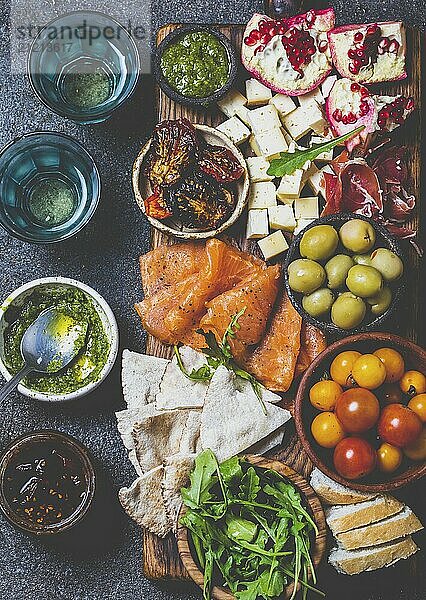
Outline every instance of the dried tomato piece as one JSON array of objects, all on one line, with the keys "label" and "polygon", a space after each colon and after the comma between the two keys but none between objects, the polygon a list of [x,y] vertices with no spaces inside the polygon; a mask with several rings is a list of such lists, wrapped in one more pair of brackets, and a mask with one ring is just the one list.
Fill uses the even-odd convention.
[{"label": "dried tomato piece", "polygon": [[209,229],[217,227],[225,221],[229,216],[234,206],[235,202],[234,194],[230,191],[220,187],[213,182],[209,181],[201,174],[195,173],[184,180],[178,185],[168,189],[166,193],[167,197],[167,203],[171,208],[175,216],[179,217],[184,225],[189,227],[203,229]]},{"label": "dried tomato piece", "polygon": [[158,187],[172,185],[178,182],[190,165],[194,157],[197,145],[196,132],[191,123],[186,119],[164,121],[158,124],[154,130],[152,138],[151,149],[147,161],[146,174],[153,188]]},{"label": "dried tomato piece", "polygon": [[149,197],[144,200],[145,212],[147,216],[160,220],[162,220],[173,215],[169,209],[166,203],[163,195],[160,190],[156,189]]},{"label": "dried tomato piece", "polygon": [[199,169],[206,174],[210,176],[220,183],[228,183],[240,179],[244,173],[244,169],[231,150],[224,147],[207,144],[201,152],[198,164]]}]

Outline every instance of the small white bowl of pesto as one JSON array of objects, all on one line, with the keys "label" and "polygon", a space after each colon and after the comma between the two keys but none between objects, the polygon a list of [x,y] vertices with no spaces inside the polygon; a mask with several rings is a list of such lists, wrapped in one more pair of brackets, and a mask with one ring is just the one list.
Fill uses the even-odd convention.
[{"label": "small white bowl of pesto", "polygon": [[21,339],[26,330],[43,310],[54,307],[73,319],[87,323],[86,338],[77,355],[67,367],[54,373],[30,373],[17,388],[20,393],[32,399],[51,402],[62,402],[82,397],[94,390],[107,376],[111,370],[117,357],[119,337],[118,328],[113,312],[107,303],[94,289],[76,280],[60,277],[48,277],[29,282],[18,288],[6,298],[0,307],[0,372],[7,381],[22,368],[24,362],[20,350]]}]

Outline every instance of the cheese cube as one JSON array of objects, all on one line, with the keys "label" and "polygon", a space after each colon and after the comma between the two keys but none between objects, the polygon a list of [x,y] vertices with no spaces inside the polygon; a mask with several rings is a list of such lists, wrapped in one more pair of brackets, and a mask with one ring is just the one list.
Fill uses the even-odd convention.
[{"label": "cheese cube", "polygon": [[304,219],[315,219],[319,217],[319,208],[318,197],[311,197],[297,198],[294,202],[294,210],[295,216],[297,220]]},{"label": "cheese cube", "polygon": [[236,115],[238,108],[246,106],[247,100],[238,90],[231,89],[226,95],[217,102],[219,108],[226,116],[230,118]]},{"label": "cheese cube", "polygon": [[279,229],[291,232],[296,228],[296,222],[293,210],[291,205],[280,205],[278,206],[268,208],[268,212],[269,222],[271,229]]},{"label": "cheese cube", "polygon": [[324,103],[324,98],[320,88],[318,87],[312,91],[298,97],[299,103],[301,107],[306,107],[316,101],[319,105]]},{"label": "cheese cube", "polygon": [[267,104],[272,97],[272,93],[271,90],[255,79],[248,79],[246,82],[246,86],[247,106],[258,106],[263,104]]},{"label": "cheese cube", "polygon": [[288,146],[282,131],[279,129],[274,129],[274,130],[263,132],[256,135],[252,135],[250,139],[250,144],[256,155],[263,156],[267,159],[278,158],[281,152],[287,152]]},{"label": "cheese cube", "polygon": [[297,108],[296,105],[291,97],[281,94],[276,94],[269,100],[269,104],[274,105],[281,117],[283,117],[289,114]]},{"label": "cheese cube", "polygon": [[283,118],[283,123],[288,132],[293,139],[297,140],[301,138],[310,132],[310,126],[307,120],[306,112],[300,107]]},{"label": "cheese cube", "polygon": [[256,239],[264,237],[269,234],[268,217],[268,213],[267,209],[263,209],[259,210],[249,210],[248,213],[247,225],[246,234],[247,239]]},{"label": "cheese cube", "polygon": [[337,80],[337,76],[336,75],[332,75],[332,76],[327,77],[322,84],[321,89],[322,94],[324,98],[328,97],[330,93],[332,88]]},{"label": "cheese cube", "polygon": [[276,190],[275,185],[271,182],[259,182],[257,183],[252,183],[250,186],[249,193],[248,206],[249,210],[254,209],[262,209],[277,205],[276,196]]},{"label": "cheese cube", "polygon": [[294,235],[296,235],[305,229],[306,227],[312,223],[314,219],[301,219],[297,221],[297,225],[294,231]]},{"label": "cheese cube", "polygon": [[257,242],[263,255],[266,261],[280,254],[288,249],[288,244],[282,232],[283,231],[277,231],[262,239]]},{"label": "cheese cube", "polygon": [[253,183],[267,181],[271,181],[274,177],[267,174],[270,164],[264,157],[260,156],[261,157],[255,156],[257,157],[248,157],[246,160],[250,181]]},{"label": "cheese cube", "polygon": [[316,133],[323,136],[325,130],[327,129],[329,125],[327,120],[325,119],[323,111],[319,104],[317,102],[313,102],[303,107],[306,115],[306,119],[311,129]]},{"label": "cheese cube", "polygon": [[315,194],[321,194],[325,199],[325,182],[323,176],[324,173],[334,174],[334,172],[330,166],[326,165],[324,168],[318,171],[308,178],[308,182],[311,188]]},{"label": "cheese cube", "polygon": [[229,137],[232,142],[237,145],[241,144],[250,137],[250,131],[235,115],[229,119],[218,125],[216,129],[220,131]]},{"label": "cheese cube", "polygon": [[250,127],[255,135],[272,130],[281,128],[281,122],[276,109],[273,105],[269,104],[268,105],[257,108],[253,110],[249,111]]},{"label": "cheese cube", "polygon": [[307,183],[309,183],[309,179],[315,175],[319,170],[317,166],[316,166],[314,162],[308,161],[309,163],[309,167],[305,169],[306,164],[308,163],[305,163],[303,176],[302,177],[302,184],[304,185]]},{"label": "cheese cube", "polygon": [[303,170],[298,168],[293,174],[289,175],[284,175],[281,179],[277,192],[277,196],[280,201],[286,204],[292,204],[293,200],[299,196],[302,186],[302,182]]},{"label": "cheese cube", "polygon": [[251,127],[250,114],[251,111],[245,106],[240,106],[236,109],[236,112],[235,116],[237,116],[246,126]]}]

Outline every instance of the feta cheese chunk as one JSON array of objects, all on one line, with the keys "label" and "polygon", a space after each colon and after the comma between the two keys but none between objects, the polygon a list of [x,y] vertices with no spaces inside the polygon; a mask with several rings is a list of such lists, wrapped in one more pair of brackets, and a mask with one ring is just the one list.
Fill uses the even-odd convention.
[{"label": "feta cheese chunk", "polygon": [[334,174],[334,172],[330,166],[326,165],[323,169],[319,170],[315,173],[309,177],[307,182],[315,194],[321,194],[325,199],[325,182],[323,176],[324,173]]},{"label": "feta cheese chunk", "polygon": [[295,198],[299,197],[302,186],[302,177],[304,172],[303,169],[297,169],[293,174],[289,175],[284,175],[281,179],[277,192],[277,196],[280,201],[287,204],[291,204]]},{"label": "feta cheese chunk", "polygon": [[316,163],[308,161],[309,162],[309,166],[310,167],[306,168],[306,163],[305,163],[303,176],[302,177],[302,183],[304,186],[307,182],[309,185],[309,179],[319,172],[319,168],[314,164]]},{"label": "feta cheese chunk", "polygon": [[266,261],[280,254],[288,249],[288,244],[282,232],[283,231],[277,231],[258,241],[258,244],[263,255]]},{"label": "feta cheese chunk", "polygon": [[249,210],[248,213],[246,235],[246,239],[256,239],[265,237],[269,234],[268,217],[268,213],[267,209],[261,209],[259,210]]},{"label": "feta cheese chunk", "polygon": [[270,164],[264,157],[260,156],[254,157],[248,157],[246,160],[250,181],[254,183],[273,180],[275,178],[272,176],[267,174]]},{"label": "feta cheese chunk", "polygon": [[306,115],[306,119],[311,129],[317,134],[322,135],[329,125],[325,117],[322,109],[320,105],[315,101],[307,105],[302,107]]},{"label": "feta cheese chunk", "polygon": [[250,115],[251,111],[245,106],[239,106],[236,111],[235,117],[236,115],[244,124],[250,128],[251,126]]},{"label": "feta cheese chunk", "polygon": [[250,130],[244,125],[240,119],[235,116],[233,116],[216,127],[216,129],[220,131],[229,137],[232,142],[237,145],[241,144],[249,138],[250,134]]},{"label": "feta cheese chunk", "polygon": [[237,115],[238,108],[243,107],[247,104],[247,99],[238,91],[232,88],[224,97],[218,100],[217,104],[220,110],[229,118],[233,116]]},{"label": "feta cheese chunk", "polygon": [[325,101],[321,89],[318,87],[312,91],[302,95],[298,96],[299,103],[301,107],[306,107],[315,102],[322,105]]},{"label": "feta cheese chunk", "polygon": [[269,100],[269,104],[273,104],[282,118],[289,114],[297,108],[296,105],[291,97],[281,94],[276,94]]},{"label": "feta cheese chunk", "polygon": [[250,125],[252,130],[255,135],[272,130],[279,129],[281,128],[281,122],[276,108],[273,105],[269,104],[268,105],[257,108],[253,110],[249,111]]},{"label": "feta cheese chunk", "polygon": [[302,219],[315,219],[319,217],[319,208],[318,197],[313,197],[297,198],[294,202],[294,210],[295,216],[297,220]]},{"label": "feta cheese chunk", "polygon": [[286,152],[288,148],[285,138],[281,129],[274,129],[274,130],[263,132],[256,135],[252,135],[250,139],[250,144],[256,155],[263,156],[267,159],[278,158],[281,152]]},{"label": "feta cheese chunk", "polygon": [[291,232],[296,228],[296,222],[292,206],[290,205],[279,205],[277,206],[268,208],[269,226],[270,224],[271,229],[279,229]]},{"label": "feta cheese chunk", "polygon": [[250,185],[249,193],[248,206],[249,210],[254,209],[262,209],[267,208],[272,206],[276,206],[277,202],[276,197],[276,190],[275,185],[271,182],[257,182]]},{"label": "feta cheese chunk", "polygon": [[246,86],[247,106],[258,106],[263,104],[267,104],[272,97],[272,91],[257,80],[252,78],[246,81]]},{"label": "feta cheese chunk", "polygon": [[310,131],[310,124],[308,123],[306,114],[302,107],[298,107],[297,109],[286,116],[282,120],[284,125],[286,129],[290,135],[294,140],[297,140],[308,134]]},{"label": "feta cheese chunk", "polygon": [[297,225],[294,231],[294,235],[296,235],[300,233],[302,231],[315,220],[313,219],[301,219],[297,221]]}]

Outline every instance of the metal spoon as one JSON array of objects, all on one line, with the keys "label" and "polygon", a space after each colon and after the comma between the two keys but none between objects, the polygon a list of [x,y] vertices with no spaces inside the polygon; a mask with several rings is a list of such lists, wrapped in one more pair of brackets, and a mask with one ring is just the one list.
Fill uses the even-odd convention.
[{"label": "metal spoon", "polygon": [[25,332],[21,341],[21,353],[25,363],[24,367],[0,390],[0,402],[6,398],[17,386],[22,379],[31,372],[47,373],[52,374],[66,367],[75,357],[84,345],[88,326],[87,322],[77,321],[55,308],[48,308],[41,313]]}]

